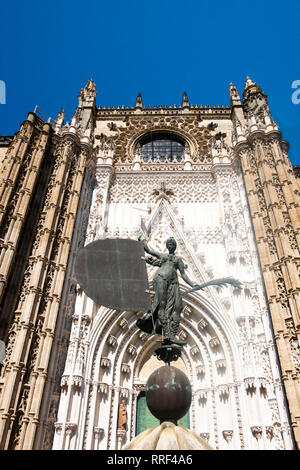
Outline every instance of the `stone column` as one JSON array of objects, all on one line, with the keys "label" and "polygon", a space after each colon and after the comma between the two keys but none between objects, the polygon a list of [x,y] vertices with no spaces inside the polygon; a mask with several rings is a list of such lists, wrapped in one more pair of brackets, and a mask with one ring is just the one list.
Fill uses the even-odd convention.
[{"label": "stone column", "polygon": [[[46,195],[44,210],[38,227],[31,257],[15,317],[17,328],[10,359],[5,371],[3,392],[0,407],[2,418],[0,425],[0,433],[2,437],[1,448],[7,447],[11,430],[10,421],[17,406],[25,372],[25,380],[30,384],[30,392],[23,405],[25,411],[24,418],[19,422],[14,421],[14,433],[19,426],[23,426],[25,415],[28,420],[23,444],[21,448],[28,449],[32,448],[34,440],[36,428],[39,423],[39,414],[47,372],[63,285],[80,193],[86,165],[91,153],[90,145],[80,144],[77,136],[66,135],[58,142],[56,150],[56,161]],[[39,330],[35,329],[38,323]]]},{"label": "stone column", "polygon": [[9,201],[22,164],[26,156],[29,143],[34,131],[34,126],[36,119],[35,113],[28,113],[28,119],[23,122],[19,131],[15,136],[6,154],[6,157],[1,168],[0,198],[1,202],[0,207],[0,223],[2,223],[3,218],[7,205]]},{"label": "stone column", "polygon": [[279,131],[274,130],[271,134],[265,135],[262,131],[258,131],[248,136],[247,143],[237,144],[235,150],[241,161],[246,188],[257,244],[275,336],[288,401],[291,413],[291,421],[298,447],[300,443],[300,395],[296,380],[299,375],[299,368],[296,357],[300,357],[299,335],[300,331],[300,309],[299,305],[300,284],[298,272],[300,268],[298,239],[299,231],[299,203],[295,193],[291,190],[294,177],[288,169],[289,165],[288,158],[284,154],[284,146]]},{"label": "stone column", "polygon": [[122,450],[122,448],[125,436],[126,436],[126,431],[124,430],[119,430],[118,428],[117,433],[117,450]]},{"label": "stone column", "polygon": [[[8,158],[5,159],[4,169],[1,176],[0,191],[0,236],[3,240],[2,247],[0,254],[0,301],[3,296],[11,269],[17,253],[17,248],[24,226],[36,189],[39,184],[39,180],[42,165],[50,139],[51,133],[51,125],[39,122],[33,113],[29,113],[28,120],[22,124],[20,132],[17,134],[8,151]],[[7,312],[4,313],[7,318]]]}]

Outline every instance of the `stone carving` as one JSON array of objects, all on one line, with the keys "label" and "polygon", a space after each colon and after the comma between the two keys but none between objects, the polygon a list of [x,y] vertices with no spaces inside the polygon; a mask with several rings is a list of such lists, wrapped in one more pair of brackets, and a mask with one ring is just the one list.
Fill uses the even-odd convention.
[{"label": "stone carving", "polygon": [[205,367],[202,363],[201,365],[197,365],[196,368],[197,374],[202,375],[206,374],[205,373]]},{"label": "stone carving", "polygon": [[115,346],[117,342],[117,338],[112,335],[109,335],[107,339],[107,343],[108,345],[113,347],[114,346]]},{"label": "stone carving", "polygon": [[274,436],[274,430],[272,426],[267,426],[266,429],[266,435],[268,439],[272,440]]},{"label": "stone carving", "polygon": [[212,349],[213,347],[213,349],[218,347],[219,345],[220,347],[220,342],[218,338],[216,337],[214,337],[210,339],[209,344]]},{"label": "stone carving", "polygon": [[101,367],[105,368],[109,368],[111,364],[111,363],[110,359],[106,357],[102,357],[100,363]]},{"label": "stone carving", "polygon": [[227,443],[227,445],[228,443],[229,445],[232,440],[233,434],[233,430],[226,430],[222,431],[223,436],[225,440]]},{"label": "stone carving", "polygon": [[160,115],[159,117],[145,117],[142,119],[136,116],[127,116],[124,127],[118,128],[118,134],[116,138],[115,160],[125,161],[125,156],[129,156],[130,162],[134,154],[134,147],[136,142],[140,136],[149,131],[149,129],[154,130],[168,130],[176,133],[192,144],[192,152],[193,160],[204,161],[204,155],[209,154],[209,142],[212,135],[211,130],[207,127],[199,125],[199,121],[197,116],[185,117],[183,120],[180,116],[172,117]]},{"label": "stone carving", "polygon": [[226,360],[224,359],[219,359],[215,361],[216,366],[217,370],[221,370],[219,371],[226,369]]},{"label": "stone carving", "polygon": [[133,344],[129,344],[128,348],[127,349],[128,353],[132,356],[135,356],[136,354],[136,348]]},{"label": "stone carving", "polygon": [[121,372],[123,372],[125,374],[129,374],[131,370],[130,365],[126,363],[122,363],[121,368]]},{"label": "stone carving", "polygon": [[108,388],[108,384],[102,382],[98,384],[98,390],[101,394],[106,395],[107,395],[109,387]]},{"label": "stone carving", "polygon": [[124,399],[122,399],[120,404],[119,407],[118,418],[118,422],[117,429],[122,431],[126,431],[127,429],[127,409],[126,400]]},{"label": "stone carving", "polygon": [[122,318],[119,323],[120,327],[123,329],[127,329],[128,327],[128,321],[124,318]]},{"label": "stone carving", "polygon": [[203,433],[199,433],[200,437],[203,438],[207,443],[209,440],[210,435],[209,433],[205,433],[201,432]]},{"label": "stone carving", "polygon": [[200,351],[197,345],[195,345],[191,347],[190,351],[192,356],[197,356],[200,352]]},{"label": "stone carving", "polygon": [[[187,202],[212,202],[216,201],[217,195],[216,187],[212,178],[208,176],[175,176],[171,177],[168,175],[158,179],[165,185],[165,187],[170,188],[167,195],[168,199],[171,203],[177,203],[183,200]],[[155,200],[158,195],[153,192],[157,191],[158,178],[153,176],[133,175],[124,176],[118,175],[113,178],[109,193],[110,202],[147,203]]]},{"label": "stone carving", "polygon": [[262,434],[263,430],[262,431],[262,426],[252,426],[251,429],[251,431],[253,435],[257,440],[262,438]]}]

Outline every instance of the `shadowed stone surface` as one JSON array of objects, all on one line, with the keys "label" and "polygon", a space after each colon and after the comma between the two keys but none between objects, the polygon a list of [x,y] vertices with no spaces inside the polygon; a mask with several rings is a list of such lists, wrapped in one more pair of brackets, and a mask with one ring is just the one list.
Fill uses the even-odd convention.
[{"label": "shadowed stone surface", "polygon": [[151,302],[150,295],[145,292],[148,288],[148,281],[145,261],[140,258],[145,255],[142,243],[136,240],[124,239],[108,239],[98,240],[89,244],[79,251],[75,264],[75,271],[76,279],[80,286],[87,295],[98,304],[114,309],[147,312],[151,307]]}]

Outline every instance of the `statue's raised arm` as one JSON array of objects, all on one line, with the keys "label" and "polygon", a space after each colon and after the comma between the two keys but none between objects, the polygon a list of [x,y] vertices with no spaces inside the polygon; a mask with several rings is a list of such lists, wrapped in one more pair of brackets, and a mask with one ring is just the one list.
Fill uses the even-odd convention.
[{"label": "statue's raised arm", "polygon": [[161,254],[149,248],[147,244],[144,240],[141,240],[141,237],[139,235],[138,240],[143,242],[143,246],[145,251],[152,256],[155,256],[156,258],[160,258]]}]

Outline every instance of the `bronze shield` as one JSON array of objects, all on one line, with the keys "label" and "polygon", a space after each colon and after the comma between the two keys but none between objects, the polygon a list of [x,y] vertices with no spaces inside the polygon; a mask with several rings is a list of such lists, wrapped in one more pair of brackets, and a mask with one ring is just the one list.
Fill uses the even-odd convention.
[{"label": "bronze shield", "polygon": [[115,309],[132,311],[136,312],[140,311],[147,312],[151,307],[151,303],[150,294],[145,291],[149,288],[145,261],[141,259],[144,254],[144,250],[142,242],[128,239],[112,239],[108,238],[95,241],[89,244],[79,251],[75,263],[75,273],[76,279],[80,286],[86,294],[90,298],[100,305]]}]

